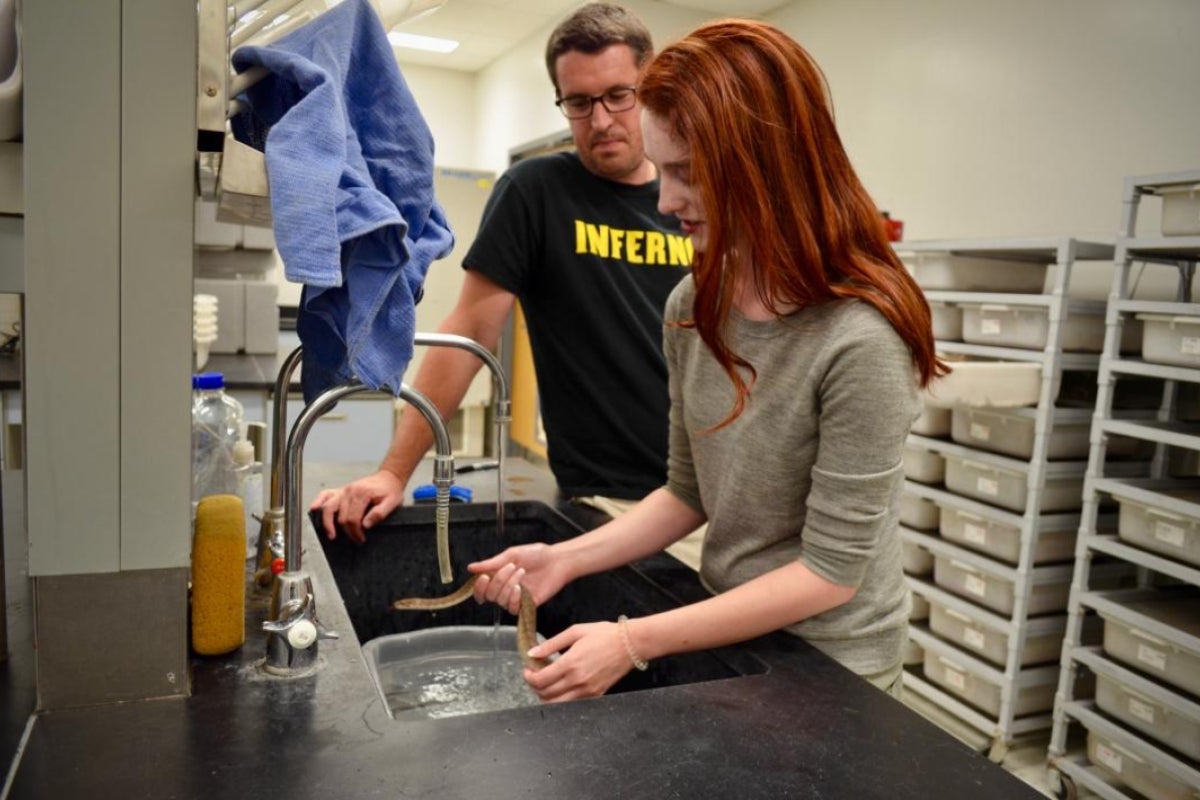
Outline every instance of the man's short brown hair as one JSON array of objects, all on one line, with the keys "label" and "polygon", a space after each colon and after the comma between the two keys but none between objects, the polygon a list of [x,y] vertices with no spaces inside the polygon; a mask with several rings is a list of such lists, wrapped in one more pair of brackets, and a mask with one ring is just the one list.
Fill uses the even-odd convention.
[{"label": "man's short brown hair", "polygon": [[651,35],[647,27],[633,12],[617,4],[601,2],[591,2],[581,7],[557,26],[550,36],[545,53],[546,66],[557,96],[560,96],[556,73],[556,62],[559,56],[572,51],[579,51],[586,54],[594,54],[614,44],[625,44],[633,50],[636,65],[640,68],[654,54]]}]

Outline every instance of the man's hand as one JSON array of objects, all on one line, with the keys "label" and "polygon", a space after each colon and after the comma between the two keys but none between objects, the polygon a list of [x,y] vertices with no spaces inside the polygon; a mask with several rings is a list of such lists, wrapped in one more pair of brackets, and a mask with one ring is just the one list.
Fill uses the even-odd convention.
[{"label": "man's hand", "polygon": [[396,475],[386,470],[380,470],[374,474],[360,479],[341,487],[321,491],[310,506],[310,511],[320,510],[324,529],[329,540],[336,538],[336,524],[341,526],[351,540],[364,544],[366,531],[385,518],[403,503],[405,485]]}]

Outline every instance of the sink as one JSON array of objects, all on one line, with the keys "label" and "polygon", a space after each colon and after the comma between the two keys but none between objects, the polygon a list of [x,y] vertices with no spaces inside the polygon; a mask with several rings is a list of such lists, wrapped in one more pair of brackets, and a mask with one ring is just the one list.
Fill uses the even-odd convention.
[{"label": "sink", "polygon": [[[443,586],[438,577],[433,506],[425,505],[404,506],[368,534],[366,545],[358,545],[343,535],[332,541],[319,537],[359,643],[436,627],[512,625],[513,617],[492,604],[479,605],[472,600],[442,611],[393,611],[390,604],[399,597],[446,595],[470,577],[465,564],[493,555],[508,545],[542,541],[552,543],[578,535],[583,529],[543,502],[521,501],[505,504],[504,543],[497,539],[494,504],[453,504],[450,510],[450,544],[455,581]],[[538,610],[538,632],[548,638],[578,622],[615,621],[620,613],[635,617],[675,608],[682,603],[633,565],[585,577],[571,583]],[[768,667],[750,653],[737,646],[657,658],[644,673],[633,669],[610,690],[610,694],[765,673]]]}]

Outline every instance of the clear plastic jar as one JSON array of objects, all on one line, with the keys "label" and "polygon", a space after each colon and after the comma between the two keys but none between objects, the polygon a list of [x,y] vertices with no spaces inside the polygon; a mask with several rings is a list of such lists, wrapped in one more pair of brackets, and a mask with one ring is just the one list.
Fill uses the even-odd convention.
[{"label": "clear plastic jar", "polygon": [[225,392],[222,373],[203,373],[193,376],[192,437],[192,500],[194,505],[203,497],[215,494],[238,494],[238,486],[234,452],[245,413],[240,403]]}]

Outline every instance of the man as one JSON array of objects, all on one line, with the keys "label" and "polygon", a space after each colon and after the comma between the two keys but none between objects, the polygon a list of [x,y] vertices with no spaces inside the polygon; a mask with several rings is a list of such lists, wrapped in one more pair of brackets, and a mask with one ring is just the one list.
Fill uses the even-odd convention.
[{"label": "man", "polygon": [[[691,263],[691,242],[678,232],[678,222],[657,212],[658,176],[643,151],[636,87],[639,69],[652,56],[652,38],[642,22],[622,6],[589,2],[559,25],[548,40],[546,62],[560,109],[569,120],[576,151],[521,161],[502,176],[488,201],[477,237],[463,260],[467,273],[457,304],[438,330],[468,337],[494,350],[515,299],[520,299],[528,324],[551,469],[562,493],[614,513],[664,484],[668,404],[661,327],[665,299]],[[318,495],[310,508],[320,509],[328,536],[334,536],[334,520],[356,541],[401,504],[407,481],[433,440],[420,415],[404,414],[380,469],[374,474]],[[474,355],[450,348],[431,348],[413,384],[447,416],[456,410],[481,363]]]}]

